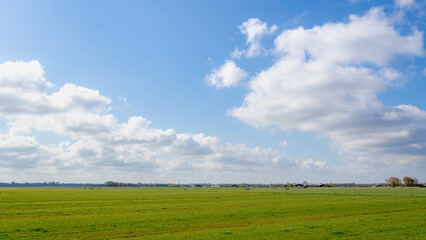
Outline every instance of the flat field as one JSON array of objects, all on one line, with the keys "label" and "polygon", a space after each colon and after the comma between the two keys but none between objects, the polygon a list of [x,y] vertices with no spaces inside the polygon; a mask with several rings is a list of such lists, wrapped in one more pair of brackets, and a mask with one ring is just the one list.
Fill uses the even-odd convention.
[{"label": "flat field", "polygon": [[0,188],[0,239],[110,239],[125,238],[148,239],[426,239],[426,188],[333,188],[283,189],[251,188],[247,191],[243,188],[103,188],[99,189],[69,188]]}]

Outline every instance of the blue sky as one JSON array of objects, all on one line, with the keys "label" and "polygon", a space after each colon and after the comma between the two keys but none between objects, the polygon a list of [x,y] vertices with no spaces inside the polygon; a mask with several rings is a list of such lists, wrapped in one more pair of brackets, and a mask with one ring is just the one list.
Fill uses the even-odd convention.
[{"label": "blue sky", "polygon": [[306,180],[312,182],[382,182],[389,176],[414,176],[425,182],[426,152],[426,97],[424,35],[426,11],[424,1],[401,0],[395,1],[360,1],[351,1],[149,1],[0,1],[0,181],[103,182],[109,180],[137,182],[294,182]]}]

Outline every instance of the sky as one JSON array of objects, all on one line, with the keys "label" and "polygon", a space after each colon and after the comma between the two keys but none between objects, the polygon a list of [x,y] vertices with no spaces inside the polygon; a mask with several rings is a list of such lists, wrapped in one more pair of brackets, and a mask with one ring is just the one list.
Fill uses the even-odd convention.
[{"label": "sky", "polygon": [[369,1],[365,0],[293,1],[28,1],[0,1],[0,182],[38,182],[43,181],[93,183],[109,181],[155,183],[282,183],[307,181],[313,183],[343,182],[378,183],[391,176],[401,177],[410,176],[426,182],[426,68],[424,36],[426,20],[426,0]]}]

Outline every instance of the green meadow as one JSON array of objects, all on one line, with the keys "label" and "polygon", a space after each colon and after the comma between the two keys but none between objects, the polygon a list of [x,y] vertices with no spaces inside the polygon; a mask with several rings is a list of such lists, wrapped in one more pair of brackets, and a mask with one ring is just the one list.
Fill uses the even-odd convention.
[{"label": "green meadow", "polygon": [[111,239],[124,238],[147,239],[426,239],[426,188],[310,188],[306,189],[226,188],[85,188],[0,188],[0,239]]}]

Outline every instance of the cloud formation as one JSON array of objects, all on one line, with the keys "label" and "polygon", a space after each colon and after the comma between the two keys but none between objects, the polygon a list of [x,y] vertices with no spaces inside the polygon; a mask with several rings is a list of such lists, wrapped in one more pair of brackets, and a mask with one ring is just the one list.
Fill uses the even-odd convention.
[{"label": "cloud formation", "polygon": [[279,28],[275,25],[270,26],[272,27],[268,27],[266,23],[257,18],[251,18],[243,23],[238,27],[241,32],[248,37],[246,43],[249,47],[246,51],[246,57],[254,57],[266,53],[265,50],[260,43],[260,40],[265,36],[263,35],[268,35],[273,33]]},{"label": "cloud formation", "polygon": [[[67,175],[70,181],[106,181],[108,176],[114,176],[118,180],[123,179],[132,174],[136,174],[130,181],[160,181],[164,179],[175,181],[181,171],[187,181],[207,180],[201,175],[208,176],[209,171],[216,174],[237,173],[257,173],[261,176],[266,176],[269,171],[285,172],[291,169],[304,169],[304,163],[288,158],[283,154],[269,149],[251,148],[243,144],[236,145],[224,142],[216,137],[190,133],[177,133],[172,129],[163,130],[150,127],[151,122],[140,116],[131,117],[126,122],[120,123],[110,111],[110,99],[102,95],[98,91],[67,83],[57,91],[52,90],[53,84],[45,80],[43,68],[39,62],[35,61],[26,62],[18,61],[0,64],[0,98],[5,100],[0,103],[0,117],[7,120],[8,132],[0,134],[0,169],[5,177],[8,170],[25,169],[19,172],[23,175],[33,173],[52,176]],[[215,85],[219,86],[230,86],[237,83],[242,76],[247,76],[233,62],[229,61],[215,73],[222,77]],[[33,134],[34,131],[50,132],[70,139],[47,145],[39,142]],[[86,177],[86,179],[71,176],[75,174]],[[137,177],[138,173],[151,178]],[[194,174],[200,176],[195,179]]]},{"label": "cloud formation", "polygon": [[329,23],[309,29],[301,28],[285,30],[276,38],[274,52],[279,59],[270,67],[260,72],[249,82],[250,92],[246,95],[242,106],[229,110],[230,114],[246,123],[259,127],[276,126],[284,130],[312,131],[321,133],[329,138],[333,144],[337,146],[342,157],[351,168],[361,171],[369,171],[380,167],[401,166],[409,162],[411,166],[424,167],[426,158],[426,112],[410,105],[387,106],[377,99],[377,94],[403,82],[403,74],[389,66],[389,62],[396,56],[404,55],[424,57],[423,34],[414,28],[410,33],[403,35],[396,30],[391,19],[387,17],[381,8],[373,8],[362,16],[351,15],[348,22]]},{"label": "cloud formation", "polygon": [[372,63],[380,66],[384,65],[396,55],[401,54],[405,54],[417,56],[423,56],[422,32],[415,30],[409,35],[402,36],[394,29],[391,19],[387,18],[381,8],[372,8],[368,13],[362,16],[350,15],[348,23],[329,23],[322,26],[317,26],[311,29],[304,29],[300,27],[296,29],[284,31],[275,40],[276,51],[281,54],[288,54],[295,58],[308,58],[340,64],[349,64]]},{"label": "cloud formation", "polygon": [[240,59],[240,58],[244,53],[244,51],[240,51],[237,46],[234,51],[230,54],[230,57],[236,59]]},{"label": "cloud formation", "polygon": [[44,77],[44,71],[39,62],[34,60],[29,62],[18,61],[16,62],[7,62],[0,65],[0,102],[8,104],[0,104],[0,114],[6,117],[22,114],[32,114],[63,113],[76,110],[85,111],[101,111],[106,110],[107,105],[111,102],[110,99],[100,95],[98,91],[93,90],[77,86],[73,84],[67,84],[54,94],[48,95],[48,91],[53,87],[53,84],[47,81]]},{"label": "cloud formation", "polygon": [[209,85],[214,86],[218,89],[226,87],[236,86],[238,83],[248,77],[248,75],[245,71],[241,69],[231,60],[225,60],[225,63],[222,65],[217,69],[213,69],[213,72],[205,77],[205,80]]}]

